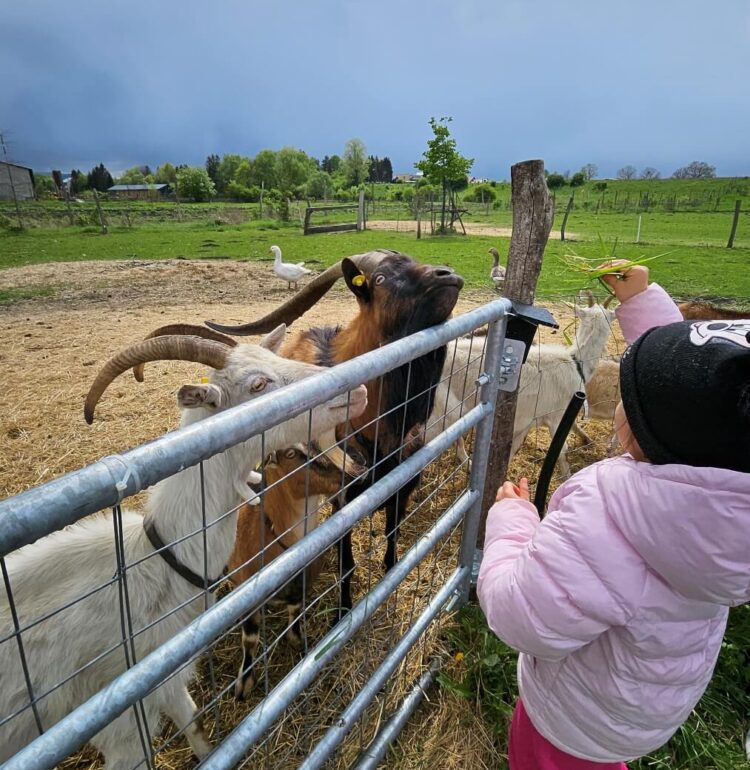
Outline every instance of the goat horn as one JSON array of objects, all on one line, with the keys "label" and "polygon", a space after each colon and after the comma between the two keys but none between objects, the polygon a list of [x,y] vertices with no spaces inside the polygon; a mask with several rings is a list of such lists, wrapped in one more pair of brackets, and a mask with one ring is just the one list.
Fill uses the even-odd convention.
[{"label": "goat horn", "polygon": [[615,294],[612,294],[607,297],[602,304],[602,305],[605,309],[608,308],[611,303],[615,298]]},{"label": "goat horn", "polygon": [[[223,343],[230,347],[235,347],[238,343],[233,338],[210,329],[204,326],[177,323],[163,326],[156,329],[147,335],[144,339],[148,339],[161,336],[180,335],[187,335],[200,337]],[[133,374],[135,379],[139,382],[144,382],[144,373],[145,363],[138,363],[133,368]]]},{"label": "goat horn", "polygon": [[87,423],[92,424],[95,407],[108,386],[115,378],[132,367],[144,362],[162,360],[181,360],[199,363],[218,369],[224,368],[230,349],[223,343],[194,336],[172,335],[156,337],[139,342],[118,353],[105,363],[90,388],[84,406],[84,415]]},{"label": "goat horn", "polygon": [[587,297],[588,307],[593,307],[595,304],[595,299],[593,294],[591,290],[589,289],[584,289],[583,292],[586,296]]},{"label": "goat horn", "polygon": [[[323,297],[343,274],[341,260],[318,275],[285,303],[258,320],[235,326],[228,326],[209,321],[205,322],[207,326],[215,331],[242,336],[270,332],[282,323],[290,325]],[[385,257],[399,253],[382,249],[349,257],[365,275],[369,276]]]}]

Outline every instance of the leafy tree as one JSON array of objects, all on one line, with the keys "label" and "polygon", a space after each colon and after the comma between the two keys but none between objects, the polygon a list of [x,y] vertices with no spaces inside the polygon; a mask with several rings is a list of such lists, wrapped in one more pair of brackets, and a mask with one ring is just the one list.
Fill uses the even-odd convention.
[{"label": "leafy tree", "polygon": [[126,170],[118,179],[118,184],[130,185],[143,184],[144,182],[145,175],[141,166],[137,166]]},{"label": "leafy tree", "polygon": [[101,162],[99,165],[91,169],[92,170],[88,173],[87,182],[88,188],[103,192],[107,190],[114,184],[113,179],[110,173]]},{"label": "leafy tree", "polygon": [[83,174],[79,169],[75,169],[71,171],[70,188],[71,194],[76,195],[87,189],[88,181],[87,175]]},{"label": "leafy tree", "polygon": [[157,183],[162,183],[174,185],[176,184],[176,169],[172,164],[167,162],[158,167],[154,175],[154,181]]},{"label": "leafy tree", "polygon": [[450,135],[449,129],[447,124],[453,120],[449,117],[443,117],[437,121],[433,116],[430,120],[430,125],[433,132],[433,138],[427,142],[428,148],[423,154],[423,158],[414,165],[432,182],[440,185],[442,189],[442,203],[440,232],[445,234],[445,212],[446,194],[449,187],[460,181],[466,182],[466,178],[473,164],[474,160],[463,157],[456,149],[456,141]]},{"label": "leafy tree", "polygon": [[586,176],[582,170],[572,175],[569,181],[569,185],[572,187],[582,186],[586,181]]},{"label": "leafy tree", "polygon": [[307,183],[306,190],[307,195],[312,198],[321,199],[325,198],[334,190],[333,180],[329,174],[322,170],[314,173],[309,179]]},{"label": "leafy tree", "polygon": [[634,166],[630,165],[626,165],[617,171],[617,178],[621,180],[630,180],[635,179],[637,174],[637,170]]},{"label": "leafy tree", "polygon": [[217,182],[220,163],[220,157],[216,154],[210,154],[207,158],[205,164],[206,170],[211,180],[216,184]]},{"label": "leafy tree", "polygon": [[36,174],[34,177],[34,189],[36,197],[39,198],[46,199],[54,197],[57,193],[57,188],[52,178],[44,175]]},{"label": "leafy tree", "polygon": [[255,157],[253,161],[254,173],[254,183],[259,186],[263,186],[267,190],[273,189],[277,186],[276,153],[271,150],[261,150]]},{"label": "leafy tree", "polygon": [[304,152],[293,147],[285,147],[276,153],[275,169],[278,186],[284,196],[290,196],[296,187],[305,184],[314,167],[309,157]]},{"label": "leafy tree", "polygon": [[716,174],[716,168],[705,162],[698,161],[694,161],[689,164],[676,170],[673,174],[673,178],[682,179],[698,179],[715,178]]},{"label": "leafy tree", "polygon": [[341,163],[342,170],[349,185],[354,186],[358,186],[368,180],[369,162],[367,157],[365,144],[359,139],[354,138],[347,141]]},{"label": "leafy tree", "polygon": [[660,172],[654,167],[647,167],[642,170],[640,175],[641,179],[647,180],[652,179],[659,179],[661,176]]},{"label": "leafy tree", "polygon": [[581,172],[584,176],[585,180],[588,181],[594,178],[598,175],[598,166],[592,163],[588,163],[581,168]]},{"label": "leafy tree", "polygon": [[208,201],[215,193],[216,189],[205,168],[201,167],[182,167],[177,172],[177,189],[181,198],[197,202]]},{"label": "leafy tree", "polygon": [[593,184],[593,189],[601,192],[607,189],[608,185],[606,181],[598,181]]},{"label": "leafy tree", "polygon": [[[254,164],[252,160],[248,158],[242,158],[234,173],[229,185],[233,182],[245,187],[254,186],[255,181],[255,173]],[[227,185],[227,190],[230,188]]]},{"label": "leafy tree", "polygon": [[340,170],[341,162],[340,156],[334,155],[330,157],[326,155],[321,162],[321,169],[331,175],[335,174]]},{"label": "leafy tree", "polygon": [[229,184],[234,180],[237,169],[242,161],[242,157],[238,154],[224,154],[220,162],[215,183],[218,192],[222,194],[226,192]]},{"label": "leafy tree", "polygon": [[226,193],[231,199],[247,202],[259,202],[261,189],[254,185],[248,186],[242,184],[236,181],[231,181],[227,187]]},{"label": "leafy tree", "polygon": [[391,161],[389,157],[385,156],[381,162],[381,176],[380,181],[383,182],[388,183],[392,182],[393,176],[393,170]]},{"label": "leafy tree", "polygon": [[480,183],[471,185],[469,192],[464,195],[463,200],[467,201],[484,202],[495,202],[497,195],[496,190],[487,183]]},{"label": "leafy tree", "polygon": [[558,189],[566,185],[566,181],[563,175],[558,173],[551,173],[546,177],[547,185],[550,190]]}]

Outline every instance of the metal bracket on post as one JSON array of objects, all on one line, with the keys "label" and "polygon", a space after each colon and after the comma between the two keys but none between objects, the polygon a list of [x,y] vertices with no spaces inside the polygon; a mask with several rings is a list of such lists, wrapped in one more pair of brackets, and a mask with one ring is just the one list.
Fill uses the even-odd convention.
[{"label": "metal bracket on post", "polygon": [[506,391],[512,391],[516,389],[520,376],[521,366],[526,354],[528,348],[522,340],[506,339],[504,343],[500,366],[499,377],[499,390]]}]

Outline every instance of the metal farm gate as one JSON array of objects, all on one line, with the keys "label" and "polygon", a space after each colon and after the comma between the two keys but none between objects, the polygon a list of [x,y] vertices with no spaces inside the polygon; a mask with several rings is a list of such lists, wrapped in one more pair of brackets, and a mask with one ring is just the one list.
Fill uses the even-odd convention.
[{"label": "metal farm gate", "polygon": [[[440,621],[468,599],[497,394],[514,366],[504,341],[510,300],[498,299],[442,324],[393,343],[303,381],[67,475],[0,503],[0,554],[4,585],[3,599],[10,607],[13,623],[0,629],[0,646],[11,645],[25,680],[24,704],[0,715],[0,730],[33,714],[38,735],[2,766],[8,770],[90,767],[96,763],[92,750],[76,755],[103,727],[130,709],[140,729],[139,767],[189,767],[195,764],[180,730],[144,724],[143,699],[193,661],[198,660],[196,681],[191,689],[214,750],[198,766],[212,770],[240,767],[318,768],[335,758],[335,767],[376,768],[440,667]],[[230,591],[221,586],[216,603],[206,589],[195,589],[195,596],[205,602],[204,612],[156,649],[136,660],[138,637],[147,630],[132,623],[128,576],[136,566],[124,559],[122,500],[189,466],[202,466],[203,461],[282,422],[448,343],[446,370],[464,393],[452,413],[437,399],[431,419],[439,433],[416,451],[406,453],[397,468],[281,552],[246,582]],[[122,673],[55,724],[45,723],[45,699],[74,680],[86,681],[88,664],[73,672],[60,671],[61,682],[39,692],[35,670],[41,663],[25,653],[24,640],[32,627],[46,624],[54,651],[56,619],[95,592],[111,589],[119,607],[118,644],[100,655],[118,655]],[[114,575],[106,586],[80,585],[80,597],[41,617],[30,617],[13,595],[24,593],[11,581],[7,558],[16,550],[93,513],[111,508]],[[423,475],[399,534],[399,560],[388,573],[382,570],[384,524],[377,509],[420,471]],[[254,662],[257,685],[242,704],[233,698],[239,659],[239,629],[249,613],[260,610],[261,647]],[[354,608],[336,623],[340,574],[333,547],[351,529],[355,536]],[[279,617],[264,605],[320,556],[328,562],[315,582],[303,577],[303,601],[294,618]],[[295,657],[284,643],[284,633],[299,619],[306,629],[301,656]],[[458,359],[452,341],[471,334],[469,361]],[[471,466],[455,445],[474,428]],[[190,536],[203,539],[205,564],[205,524]],[[472,333],[489,323],[487,336]],[[274,533],[283,544],[285,532]]]}]

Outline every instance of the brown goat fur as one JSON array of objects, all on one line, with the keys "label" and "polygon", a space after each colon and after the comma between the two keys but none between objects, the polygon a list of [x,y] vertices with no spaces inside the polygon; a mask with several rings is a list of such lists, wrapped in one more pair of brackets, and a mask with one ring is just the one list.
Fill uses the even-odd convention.
[{"label": "brown goat fur", "polygon": [[750,309],[742,309],[738,310],[727,308],[719,307],[709,302],[695,300],[681,303],[677,306],[685,320],[737,320],[750,318]]}]

